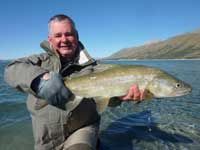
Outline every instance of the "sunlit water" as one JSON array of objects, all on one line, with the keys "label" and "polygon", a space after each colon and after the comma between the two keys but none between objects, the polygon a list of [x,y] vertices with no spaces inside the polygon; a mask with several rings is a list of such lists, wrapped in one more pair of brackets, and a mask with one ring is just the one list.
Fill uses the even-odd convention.
[{"label": "sunlit water", "polygon": [[[192,93],[182,97],[162,99],[156,99],[136,104],[132,102],[127,102],[115,108],[108,108],[102,115],[100,135],[101,140],[100,145],[100,150],[170,150],[200,150],[200,87],[200,60],[164,61],[153,61],[147,60],[145,61],[120,61],[116,62],[112,61],[107,61],[106,63],[137,64],[142,64],[157,67],[162,69],[191,85],[193,89]],[[5,65],[9,62],[5,61],[0,61],[0,150],[12,150],[16,149],[23,150],[33,150],[33,141],[31,123],[30,117],[25,105],[26,95],[18,92],[7,85],[3,80],[3,72]]]}]

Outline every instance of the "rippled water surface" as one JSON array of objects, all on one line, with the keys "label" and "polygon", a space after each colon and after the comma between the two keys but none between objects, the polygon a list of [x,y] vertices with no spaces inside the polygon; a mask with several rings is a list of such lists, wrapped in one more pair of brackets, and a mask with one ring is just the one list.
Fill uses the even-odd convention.
[{"label": "rippled water surface", "polygon": [[[147,60],[145,61],[106,61],[106,63],[136,64],[140,64],[157,67],[162,69],[191,85],[194,90],[190,94],[182,97],[162,99],[156,99],[149,101],[145,101],[141,103],[137,104],[130,102],[123,103],[122,105],[114,108],[108,108],[102,115],[100,135],[101,140],[100,149],[105,150],[162,150],[200,150],[200,87],[200,60],[193,60],[153,61]],[[3,70],[8,61],[0,61],[0,137],[0,150],[11,150],[15,149],[26,150],[33,150],[33,141],[30,117],[25,105],[26,95],[18,92],[7,85],[3,80]]]}]

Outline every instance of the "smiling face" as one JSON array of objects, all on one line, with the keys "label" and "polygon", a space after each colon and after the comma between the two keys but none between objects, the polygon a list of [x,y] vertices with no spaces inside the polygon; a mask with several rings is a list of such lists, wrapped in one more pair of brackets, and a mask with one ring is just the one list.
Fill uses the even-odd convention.
[{"label": "smiling face", "polygon": [[78,40],[76,32],[73,28],[71,22],[67,20],[62,20],[64,21],[54,21],[50,22],[49,27],[49,31],[48,40],[53,49],[58,53],[60,57],[68,59],[72,59],[75,53],[76,49],[78,45]]}]

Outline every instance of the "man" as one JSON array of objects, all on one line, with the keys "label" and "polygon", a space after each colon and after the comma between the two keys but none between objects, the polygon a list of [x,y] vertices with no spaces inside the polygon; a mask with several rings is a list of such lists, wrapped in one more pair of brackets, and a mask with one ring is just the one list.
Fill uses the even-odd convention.
[{"label": "man", "polygon": [[[37,55],[33,55],[26,58],[20,58],[10,63],[5,70],[5,80],[13,87],[21,91],[28,93],[27,107],[31,114],[32,119],[33,131],[35,142],[35,150],[58,150],[62,149],[69,150],[87,150],[96,149],[96,145],[98,137],[98,133],[100,117],[96,109],[96,105],[94,99],[90,98],[84,98],[76,96],[76,93],[72,93],[68,88],[64,86],[63,79],[64,76],[69,76],[76,73],[81,74],[85,74],[90,73],[97,64],[95,60],[90,57],[79,40],[78,33],[72,19],[66,15],[60,14],[52,17],[49,21],[48,28],[49,28],[48,41],[43,41],[40,46],[47,52]],[[142,100],[144,95],[142,91],[139,91],[137,85],[133,85],[125,96],[119,98],[121,101],[130,99],[135,100]],[[47,100],[49,105],[42,107],[41,108],[39,103],[41,99]]]}]

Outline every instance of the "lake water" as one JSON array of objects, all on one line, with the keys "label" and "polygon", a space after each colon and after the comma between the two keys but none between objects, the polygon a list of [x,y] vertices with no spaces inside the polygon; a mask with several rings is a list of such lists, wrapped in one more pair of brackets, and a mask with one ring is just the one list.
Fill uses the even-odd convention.
[{"label": "lake water", "polygon": [[[105,61],[105,63],[132,64],[140,64],[157,67],[162,69],[191,85],[194,91],[188,95],[181,97],[162,99],[156,99],[136,104],[132,102],[127,102],[115,108],[108,108],[102,115],[100,135],[101,141],[100,149],[103,150],[161,150],[200,150],[200,87],[200,60],[146,60],[144,61]],[[16,149],[23,150],[33,150],[33,138],[32,133],[31,120],[25,104],[26,99],[26,95],[19,92],[9,87],[3,80],[3,74],[4,68],[8,61],[0,61],[0,150],[12,150]]]}]

